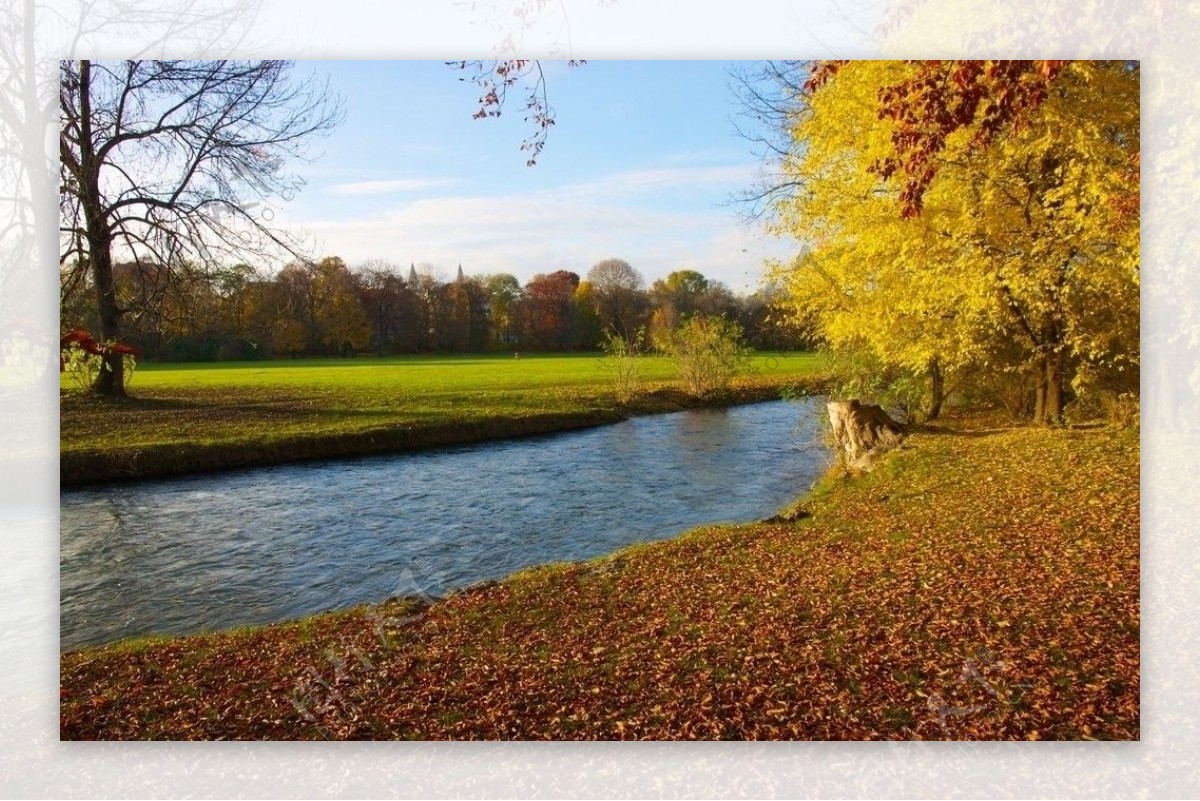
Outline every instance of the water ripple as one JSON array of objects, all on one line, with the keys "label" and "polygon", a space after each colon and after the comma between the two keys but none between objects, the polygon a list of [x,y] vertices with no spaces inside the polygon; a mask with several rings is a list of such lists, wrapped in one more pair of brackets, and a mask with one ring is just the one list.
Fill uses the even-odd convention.
[{"label": "water ripple", "polygon": [[145,633],[185,633],[286,619],[403,594],[438,594],[540,563],[591,558],[639,541],[668,537],[703,523],[749,521],[767,516],[808,488],[824,467],[825,451],[807,445],[817,440],[817,401],[774,403],[637,418],[606,427],[536,438],[404,455],[274,467],[210,476],[66,491],[61,494],[60,606],[62,647],[69,648]]}]

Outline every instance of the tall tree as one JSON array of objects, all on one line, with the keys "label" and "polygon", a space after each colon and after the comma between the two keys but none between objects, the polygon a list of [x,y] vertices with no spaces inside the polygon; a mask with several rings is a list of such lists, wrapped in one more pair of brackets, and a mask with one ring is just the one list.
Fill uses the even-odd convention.
[{"label": "tall tree", "polygon": [[[604,335],[600,319],[597,313],[593,286],[587,280],[581,280],[575,290],[571,305],[571,316],[573,332],[573,348],[580,350],[589,350],[599,347],[610,338]],[[628,346],[635,342],[627,342]]]},{"label": "tall tree", "polygon": [[[91,273],[101,340],[118,339],[125,309],[118,300],[113,273],[114,258],[156,264],[169,271],[181,272],[283,253],[298,255],[299,243],[270,226],[269,215],[255,212],[268,196],[289,199],[303,184],[283,170],[286,161],[306,158],[309,141],[328,132],[342,119],[340,105],[324,85],[311,80],[292,82],[288,62],[186,61],[85,62],[64,62],[60,68],[61,263],[82,263]],[[102,395],[124,395],[120,355],[108,355],[93,390]]]},{"label": "tall tree", "polygon": [[[1136,164],[1139,151],[1140,106],[1139,69],[1129,62],[1072,62],[1055,81],[1047,97],[1019,129],[980,150],[951,138],[942,170],[944,179],[928,187],[927,203],[940,203],[953,221],[958,270],[984,272],[999,303],[992,307],[1019,346],[1034,380],[1034,420],[1041,423],[1061,420],[1069,388],[1084,389],[1091,378],[1119,373],[1134,377],[1129,391],[1137,392],[1140,265]],[[970,191],[949,191],[954,184]]]},{"label": "tall tree", "polygon": [[309,267],[312,277],[314,305],[315,350],[320,353],[347,355],[366,347],[370,340],[372,331],[371,323],[362,305],[356,279],[340,257],[325,257]]},{"label": "tall tree", "polygon": [[298,264],[288,264],[271,279],[258,282],[250,287],[252,330],[255,337],[272,356],[279,356],[285,354],[295,357],[308,350],[315,326],[315,303],[312,290],[312,276],[309,270]]},{"label": "tall tree", "polygon": [[809,244],[809,252],[778,272],[790,294],[795,318],[809,322],[826,342],[838,349],[867,348],[884,363],[928,375],[935,413],[947,370],[983,366],[1024,372],[1033,378],[1032,416],[1040,423],[1062,418],[1068,382],[1108,371],[1129,371],[1136,364],[1138,263],[1135,165],[1138,151],[1138,78],[1136,66],[1123,62],[1070,63],[1057,74],[1045,98],[1023,113],[1021,125],[992,132],[983,147],[973,126],[957,126],[930,157],[931,177],[920,190],[920,214],[902,213],[912,199],[909,185],[897,186],[876,167],[896,151],[896,134],[913,123],[878,112],[880,94],[931,68],[903,62],[857,62],[847,64],[803,95],[792,129],[795,147],[782,166],[797,188],[775,204],[779,228]]},{"label": "tall tree", "polygon": [[600,323],[606,329],[614,332],[631,342],[643,320],[647,307],[647,301],[644,291],[644,281],[640,273],[627,262],[618,258],[609,258],[596,263],[587,273],[587,280],[591,287],[591,294]]},{"label": "tall tree", "polygon": [[381,260],[373,260],[359,267],[357,273],[357,284],[363,306],[373,330],[372,336],[376,351],[381,355],[399,350],[415,350],[416,334],[415,324],[417,319],[416,300],[397,266]]},{"label": "tall tree", "polygon": [[509,346],[518,344],[520,337],[520,321],[519,306],[522,300],[522,289],[519,281],[515,276],[505,273],[487,275],[482,279],[489,319],[489,340],[493,346]]},{"label": "tall tree", "polygon": [[801,189],[776,205],[780,228],[812,245],[778,274],[791,299],[793,317],[835,352],[859,354],[886,371],[894,367],[927,379],[926,414],[936,418],[942,403],[945,372],[961,368],[972,358],[977,307],[966,302],[972,295],[963,275],[955,273],[945,242],[930,228],[935,215],[904,219],[897,211],[897,194],[867,169],[880,154],[890,152],[890,124],[877,118],[874,106],[878,88],[898,79],[905,66],[898,62],[864,62],[847,65],[836,81],[810,97],[792,130],[796,150],[784,169]]},{"label": "tall tree", "polygon": [[559,270],[549,274],[537,274],[528,281],[524,289],[525,301],[525,321],[530,341],[547,350],[568,350],[574,342],[573,319],[573,301],[581,280],[576,273],[564,270]]},{"label": "tall tree", "polygon": [[415,297],[418,316],[417,350],[436,350],[446,348],[451,314],[448,294],[443,275],[432,263],[423,263],[418,266],[410,266],[410,281],[409,286]]},{"label": "tall tree", "polygon": [[477,351],[483,349],[487,340],[489,324],[487,294],[480,280],[475,277],[465,277],[460,265],[457,278],[445,288],[449,312],[447,340],[448,347],[455,352]]},{"label": "tall tree", "polygon": [[686,316],[694,311],[698,297],[709,287],[709,280],[696,270],[684,269],[671,272],[666,278],[655,280],[649,291],[649,300],[656,309],[670,308],[675,316]]},{"label": "tall tree", "polygon": [[666,278],[654,281],[648,293],[648,299],[652,309],[648,327],[650,340],[657,347],[665,347],[669,335],[677,328],[683,319],[696,311],[697,301],[709,286],[708,279],[696,270],[684,269],[671,272]]}]

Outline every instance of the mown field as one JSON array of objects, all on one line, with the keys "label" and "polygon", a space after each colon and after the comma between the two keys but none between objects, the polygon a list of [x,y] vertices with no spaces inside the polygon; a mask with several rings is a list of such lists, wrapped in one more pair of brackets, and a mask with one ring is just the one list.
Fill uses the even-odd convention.
[{"label": "mown field", "polygon": [[1139,735],[1139,444],[1135,430],[1016,428],[995,419],[966,417],[914,435],[865,478],[824,480],[793,521],[699,528],[674,540],[634,547],[592,562],[545,566],[421,607],[404,600],[267,627],[192,638],[146,639],[65,654],[61,658],[61,736],[66,739],[628,739],[1137,739]]},{"label": "mown field", "polygon": [[[68,377],[62,379],[60,444],[62,483],[164,475],[309,458],[387,451],[553,431],[618,420],[633,414],[672,410],[700,403],[683,393],[673,364],[664,357],[646,357],[642,362],[644,385],[638,398],[627,405],[617,402],[611,377],[599,353],[562,355],[508,355],[428,356],[194,364],[142,364],[134,374],[127,400],[99,401],[75,391]],[[708,401],[717,403],[778,397],[780,389],[796,385],[815,387],[816,357],[810,354],[759,354],[730,392]]]}]

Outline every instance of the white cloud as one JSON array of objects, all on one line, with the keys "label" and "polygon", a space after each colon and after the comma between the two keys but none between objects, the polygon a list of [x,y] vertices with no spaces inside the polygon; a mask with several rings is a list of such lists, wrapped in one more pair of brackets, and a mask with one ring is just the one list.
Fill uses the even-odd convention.
[{"label": "white cloud", "polygon": [[753,178],[757,167],[752,165],[734,165],[730,166],[696,167],[674,167],[620,172],[586,183],[568,186],[560,190],[567,193],[615,196],[674,189],[693,189],[707,186],[716,187],[745,185]]},{"label": "white cloud", "polygon": [[450,178],[409,178],[410,179],[375,180],[336,184],[329,187],[328,191],[333,194],[347,196],[375,195],[410,192],[451,185],[458,183],[458,179]]},{"label": "white cloud", "polygon": [[390,260],[401,266],[425,261],[451,271],[460,263],[468,274],[510,272],[525,282],[534,274],[562,268],[585,274],[594,263],[611,256],[626,259],[650,282],[682,267],[693,268],[740,291],[753,291],[758,284],[764,257],[785,254],[791,246],[772,240],[745,225],[733,210],[718,206],[730,192],[746,184],[753,171],[752,166],[653,169],[618,173],[587,182],[520,194],[418,198],[369,217],[329,218],[294,223],[320,243],[319,255],[339,255],[352,265],[371,259]]}]

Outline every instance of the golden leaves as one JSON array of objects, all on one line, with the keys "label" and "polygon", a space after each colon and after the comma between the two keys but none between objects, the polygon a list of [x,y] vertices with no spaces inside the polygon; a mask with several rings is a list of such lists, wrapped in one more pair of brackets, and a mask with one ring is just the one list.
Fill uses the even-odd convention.
[{"label": "golden leaves", "polygon": [[[701,528],[673,541],[637,547],[607,559],[528,571],[498,584],[453,596],[414,618],[406,608],[362,610],[248,632],[168,641],[136,651],[112,648],[63,655],[62,737],[69,739],[104,738],[793,739],[1131,739],[1139,735],[1139,642],[1138,443],[1131,432],[984,428],[979,420],[968,430],[919,433],[880,470],[852,483],[832,484],[808,500],[813,516],[796,523]],[[379,636],[380,618],[408,620]]]},{"label": "golden leaves", "polygon": [[774,271],[786,289],[796,318],[834,350],[870,353],[886,366],[921,374],[932,358],[946,370],[988,375],[993,384],[1005,384],[1008,373],[1042,371],[1039,381],[1063,382],[1049,355],[1077,364],[1065,378],[1078,394],[1136,392],[1139,291],[1138,210],[1139,138],[1138,70],[1126,62],[927,61],[923,62],[820,62],[809,87],[811,113],[800,118],[792,132],[797,145],[782,172],[803,189],[777,204],[777,227],[810,246],[798,260]]}]

